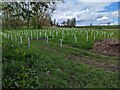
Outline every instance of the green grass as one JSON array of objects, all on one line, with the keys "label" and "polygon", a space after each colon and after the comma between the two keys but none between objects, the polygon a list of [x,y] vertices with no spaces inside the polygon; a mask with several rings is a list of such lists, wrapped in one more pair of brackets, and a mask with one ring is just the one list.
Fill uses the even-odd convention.
[{"label": "green grass", "polygon": [[[48,88],[46,87],[55,88],[111,88],[118,88],[119,86],[118,73],[116,72],[108,71],[102,68],[95,68],[91,66],[84,63],[73,60],[68,59],[67,56],[74,55],[78,55],[83,57],[87,57],[101,62],[106,62],[109,64],[116,64],[118,59],[117,57],[110,56],[98,54],[90,51],[88,50],[91,48],[94,41],[92,36],[89,36],[89,42],[84,41],[86,37],[85,34],[81,40],[81,34],[78,29],[78,33],[76,33],[79,39],[78,44],[74,43],[72,36],[67,35],[67,31],[65,31],[65,37],[63,43],[63,47],[60,47],[59,42],[60,37],[61,39],[61,29],[60,31],[58,27],[59,35],[54,37],[56,39],[52,40],[49,35],[49,42],[47,45],[46,41],[37,41],[32,40],[31,43],[31,48],[27,49],[27,40],[23,34],[23,43],[20,47],[19,38],[18,36],[17,41],[11,41],[7,38],[3,38],[2,49],[3,53],[2,54],[3,58],[2,62],[3,62],[2,66],[3,70],[2,72],[3,80],[3,88],[13,88],[17,87],[24,88]],[[103,31],[109,33],[113,32],[114,33],[113,38],[118,38],[117,33],[117,31],[113,30],[110,31],[106,30],[100,30],[99,32]],[[13,30],[11,34],[15,35],[18,31],[22,35],[20,31],[24,31],[22,30],[17,31]],[[103,37],[99,37],[99,35],[95,37],[97,38],[95,39],[103,39]],[[54,34],[55,36],[55,31],[51,28],[52,34]],[[29,32],[30,35],[30,31],[36,32],[37,34],[37,31],[31,30],[27,32]],[[47,35],[49,32],[45,28]],[[42,37],[44,37],[44,32],[42,32]],[[79,30],[84,33],[86,32],[83,30]],[[3,32],[7,33],[11,32],[5,31]],[[70,30],[70,34],[74,33]],[[33,35],[34,38],[37,35]],[[97,31],[99,30],[94,30]]]}]

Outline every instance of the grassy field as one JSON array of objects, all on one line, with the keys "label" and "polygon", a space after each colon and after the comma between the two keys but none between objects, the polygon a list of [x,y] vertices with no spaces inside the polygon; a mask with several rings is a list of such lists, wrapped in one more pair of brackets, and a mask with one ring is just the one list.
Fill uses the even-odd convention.
[{"label": "grassy field", "polygon": [[[13,88],[17,87],[24,88],[49,88],[47,87],[54,88],[118,88],[119,86],[118,73],[115,67],[118,63],[119,58],[114,56],[110,56],[96,53],[92,51],[91,50],[93,46],[95,40],[98,40],[106,38],[119,38],[118,35],[118,30],[93,29],[89,29],[69,28],[53,28],[49,29],[43,28],[45,29],[33,29],[27,30],[29,29],[13,30],[5,30],[1,33],[3,37],[2,40],[2,62],[3,68],[2,66],[3,72],[2,70],[3,82],[3,88]],[[30,38],[30,48],[28,48],[28,38]],[[22,37],[21,42],[20,41],[20,36]],[[62,43],[59,41],[62,40]]]}]

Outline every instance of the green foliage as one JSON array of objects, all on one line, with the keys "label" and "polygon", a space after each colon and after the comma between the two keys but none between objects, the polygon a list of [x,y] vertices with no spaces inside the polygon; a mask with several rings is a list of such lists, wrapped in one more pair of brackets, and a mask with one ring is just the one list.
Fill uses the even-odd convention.
[{"label": "green foliage", "polygon": [[24,24],[25,22],[18,18],[16,19],[7,19],[7,18],[3,20],[2,24],[2,28],[7,29],[17,28],[21,28]]},{"label": "green foliage", "polygon": [[[29,28],[30,26],[38,28],[41,27],[39,23],[42,21],[43,22],[41,17],[46,16],[46,13],[44,13],[48,10],[50,11],[48,12],[47,13],[47,18],[50,18],[52,13],[55,9],[54,4],[57,4],[54,2],[49,3],[51,2],[27,2],[28,3],[24,2],[4,2],[2,5],[2,17],[3,21],[2,19],[3,23],[2,26],[4,27],[1,27],[6,29],[13,28],[20,28],[22,25],[22,27],[25,26],[23,27],[27,26]],[[48,20],[46,23],[47,26],[49,22],[50,23],[52,23]],[[48,6],[49,5],[51,6]]]},{"label": "green foliage", "polygon": [[73,19],[68,19],[66,23],[64,20],[62,24],[65,26],[70,27],[75,27],[76,25],[76,18],[71,18]]},{"label": "green foliage", "polygon": [[[111,63],[114,65],[116,61],[116,58],[109,56],[98,54],[97,54],[87,50],[92,47],[93,39],[91,35],[88,42],[84,41],[86,40],[86,35],[83,30],[82,30],[84,34],[82,40],[80,32],[77,32],[76,35],[80,39],[77,44],[74,41],[73,36],[74,30],[70,31],[70,36],[68,35],[66,31],[64,31],[65,36],[64,39],[63,46],[61,49],[59,45],[59,40],[61,37],[62,30],[60,28],[56,28],[59,32],[58,36],[55,36],[54,40],[49,35],[49,45],[48,43],[47,45],[45,40],[38,40],[40,41],[35,40],[31,40],[31,46],[28,50],[27,45],[27,41],[26,36],[21,32],[26,30],[15,30],[9,31],[9,32],[5,30],[4,33],[11,33],[13,36],[13,41],[11,41],[7,38],[3,37],[2,48],[3,53],[2,54],[2,70],[3,68],[2,74],[3,78],[2,82],[3,88],[31,88],[35,89],[42,88],[119,88],[118,84],[119,82],[118,77],[118,73],[116,72],[112,72],[99,68],[95,68],[91,66],[84,63],[75,61],[73,57],[73,60],[67,59],[68,55],[78,55],[82,57],[87,57],[95,59],[99,61],[99,62],[103,61],[104,62]],[[21,47],[19,40],[19,36],[15,42],[14,34],[15,36],[17,32],[18,33],[23,36],[23,43]],[[29,37],[32,30],[33,34],[33,38],[36,38],[36,34],[34,33],[38,33],[38,29],[35,30],[33,29],[27,31]],[[44,32],[45,31],[48,36],[50,30],[44,29],[42,30],[41,31],[41,37],[43,38],[45,37]],[[108,34],[113,31],[114,35],[116,35],[111,37],[117,38],[116,33],[118,32],[113,30],[108,31],[107,29],[106,31],[102,30]],[[55,35],[56,31],[54,32],[52,28],[51,30],[53,35]],[[99,35],[95,38],[100,39],[101,39]],[[90,35],[90,30],[89,33],[88,35]],[[95,32],[97,31],[99,30],[95,30]],[[72,46],[77,46],[75,47]]]}]

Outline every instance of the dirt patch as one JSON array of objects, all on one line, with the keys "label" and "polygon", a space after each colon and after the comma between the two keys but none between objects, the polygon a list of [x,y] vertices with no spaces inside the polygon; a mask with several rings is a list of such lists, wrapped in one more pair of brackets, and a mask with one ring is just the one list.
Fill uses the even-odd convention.
[{"label": "dirt patch", "polygon": [[97,61],[93,59],[86,57],[79,56],[77,55],[78,56],[74,55],[69,55],[67,58],[72,60],[79,61],[86,64],[96,68],[100,68],[110,71],[114,72],[118,72],[120,69],[119,64],[115,64],[117,65],[113,64],[109,64],[105,62]]},{"label": "dirt patch", "polygon": [[71,46],[75,48],[80,48],[80,46],[76,45]]},{"label": "dirt patch", "polygon": [[[120,70],[119,64],[117,63],[118,64],[114,64],[102,61],[98,61],[92,58],[87,57],[76,54],[71,54],[73,55],[65,55],[64,57],[70,60],[80,61],[81,62],[91,66],[92,67],[96,68],[100,68],[104,69],[108,71],[117,72]],[[49,51],[54,53],[58,53],[61,54],[61,52],[54,48],[52,48],[48,46],[38,46],[41,48],[45,50],[45,51]]]},{"label": "dirt patch", "polygon": [[53,48],[48,47],[50,46],[47,46],[43,45],[45,46],[42,45],[37,48],[39,48],[43,49],[43,50],[55,53],[58,53],[57,49]]},{"label": "dirt patch", "polygon": [[106,38],[108,39],[100,40],[96,40],[94,43],[94,45],[92,51],[93,51],[103,54],[112,55],[119,56],[120,54],[120,40],[111,38]]},{"label": "dirt patch", "polygon": [[32,38],[29,39],[31,40],[35,40],[35,41],[39,40],[42,41],[46,41],[48,39],[46,38],[37,38],[39,39],[35,38],[30,39]]}]

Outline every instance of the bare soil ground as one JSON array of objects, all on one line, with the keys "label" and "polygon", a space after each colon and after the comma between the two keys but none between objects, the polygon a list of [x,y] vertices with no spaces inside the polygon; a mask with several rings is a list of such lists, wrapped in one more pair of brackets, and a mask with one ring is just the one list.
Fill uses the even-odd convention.
[{"label": "bare soil ground", "polygon": [[98,53],[110,55],[116,56],[120,56],[120,40],[111,38],[107,38],[107,39],[100,40],[96,40],[94,43],[93,50],[91,51],[94,51]]},{"label": "bare soil ground", "polygon": [[97,61],[97,60],[86,57],[82,57],[78,55],[72,55],[68,56],[68,59],[75,60],[75,61],[79,61],[86,64],[91,66],[92,67],[97,68],[101,68],[109,71],[116,72],[120,71],[120,69],[119,64],[114,65],[116,64],[112,64],[105,62]]},{"label": "bare soil ground", "polygon": [[[46,38],[38,38],[38,40],[42,41],[46,41],[48,39]],[[34,39],[30,39],[36,41],[37,41],[37,38],[32,38]]]},{"label": "bare soil ground", "polygon": [[[120,71],[120,68],[118,63],[116,64],[109,63],[102,61],[97,61],[96,59],[83,56],[75,54],[70,55],[65,56],[63,56],[69,60],[72,60],[84,63],[91,66],[92,67],[96,68],[100,68],[104,69],[108,71],[116,72]],[[48,46],[42,46],[40,47],[46,51],[49,51],[53,53],[62,53],[60,52],[56,49],[55,48],[51,48]]]}]

